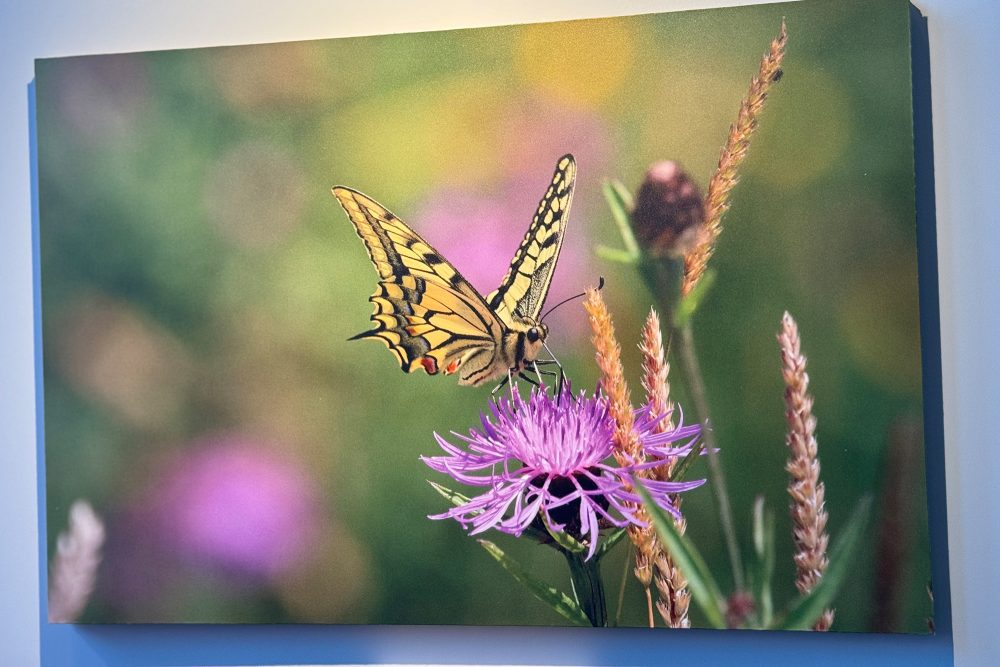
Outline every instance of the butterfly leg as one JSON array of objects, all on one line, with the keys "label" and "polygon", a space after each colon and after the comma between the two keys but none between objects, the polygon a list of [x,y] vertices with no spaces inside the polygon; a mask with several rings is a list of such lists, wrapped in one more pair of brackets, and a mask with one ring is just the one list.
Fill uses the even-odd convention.
[{"label": "butterfly leg", "polygon": [[516,405],[514,391],[515,380],[509,368],[507,374],[492,390],[490,395],[494,396],[507,385],[510,389],[511,404],[516,411]]},{"label": "butterfly leg", "polygon": [[543,342],[544,347],[551,357],[551,359],[546,361],[553,363],[557,366],[559,378],[557,384],[557,396],[561,396],[563,392],[566,377],[564,369],[552,351],[547,344]]},{"label": "butterfly leg", "polygon": [[[524,369],[526,370],[522,372],[531,373],[538,376],[558,377],[559,374],[555,371],[549,370],[544,368],[540,369],[536,367],[534,370]],[[539,361],[538,366],[543,364],[546,362]]]},{"label": "butterfly leg", "polygon": [[501,380],[491,391],[491,395],[494,396],[505,386],[510,382],[511,378],[509,372],[508,375]]},{"label": "butterfly leg", "polygon": [[543,378],[542,377],[542,371],[539,370],[537,362],[532,362],[533,369],[535,374],[538,379],[540,386],[547,390],[547,386],[546,386]]},{"label": "butterfly leg", "polygon": [[530,384],[536,387],[544,386],[544,384],[540,382],[541,378],[540,377],[536,380],[527,375],[525,371],[518,372],[518,378],[522,379],[526,381]]},{"label": "butterfly leg", "polygon": [[536,370],[538,374],[557,378],[556,383],[555,393],[557,400],[562,393],[566,379],[566,376],[559,362],[554,359],[540,360],[536,362],[536,366],[556,365],[559,371],[545,370]]}]

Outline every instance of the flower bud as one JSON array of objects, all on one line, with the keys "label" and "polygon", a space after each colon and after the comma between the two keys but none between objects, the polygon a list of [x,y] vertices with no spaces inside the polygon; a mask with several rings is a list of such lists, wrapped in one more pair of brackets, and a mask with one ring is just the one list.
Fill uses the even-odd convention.
[{"label": "flower bud", "polygon": [[635,235],[644,252],[653,257],[678,257],[684,255],[701,240],[704,228],[703,200],[699,189],[676,161],[661,161],[652,165],[647,172],[645,180],[638,190],[632,215]]}]

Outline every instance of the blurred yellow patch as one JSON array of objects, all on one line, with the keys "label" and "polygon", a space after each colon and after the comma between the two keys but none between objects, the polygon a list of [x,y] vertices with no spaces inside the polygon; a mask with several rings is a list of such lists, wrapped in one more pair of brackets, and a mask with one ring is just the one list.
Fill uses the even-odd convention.
[{"label": "blurred yellow patch", "polygon": [[625,19],[613,21],[573,21],[525,26],[521,31],[515,49],[515,66],[519,75],[530,85],[563,100],[586,105],[598,105],[610,98],[620,87],[632,65],[634,56],[635,22]]},{"label": "blurred yellow patch", "polygon": [[855,140],[857,131],[852,120],[851,96],[838,79],[824,72],[821,65],[812,63],[796,67],[794,72],[788,72],[769,94],[767,111],[762,115],[760,127],[753,140],[753,154],[767,153],[767,159],[750,158],[753,170],[772,184],[783,187],[801,186],[809,183],[834,167],[849,144]]},{"label": "blurred yellow patch", "polygon": [[837,312],[840,326],[854,355],[858,359],[861,370],[873,381],[886,388],[907,393],[919,393],[921,380],[919,314],[916,263],[911,255],[886,263],[871,264],[866,269],[853,274]]},{"label": "blurred yellow patch", "polygon": [[[463,186],[494,184],[502,166],[496,156],[498,140],[497,118],[502,115],[511,93],[508,84],[493,77],[475,75],[433,80],[373,95],[330,116],[318,136],[330,137],[326,147],[331,183],[348,185],[366,192],[405,220],[410,212],[394,210],[395,202],[412,197],[414,193],[444,183]],[[331,211],[336,204],[331,196]]]},{"label": "blurred yellow patch", "polygon": [[342,527],[336,525],[324,539],[305,566],[296,570],[279,581],[277,592],[282,602],[294,619],[303,622],[321,623],[342,622],[363,622],[371,612],[377,599],[374,593],[371,574],[368,569],[371,558],[362,545]]},{"label": "blurred yellow patch", "polygon": [[[737,118],[741,97],[746,94],[749,80],[743,72],[729,71],[713,62],[698,65],[693,60],[676,60],[662,64],[658,72],[647,78],[645,87],[637,83],[628,91],[630,100],[634,100],[628,115],[641,125],[642,146],[647,147],[648,155],[678,160],[693,179],[704,190],[718,162],[719,152],[724,145],[731,124]],[[653,87],[648,85],[648,79],[653,78],[656,83]]]}]

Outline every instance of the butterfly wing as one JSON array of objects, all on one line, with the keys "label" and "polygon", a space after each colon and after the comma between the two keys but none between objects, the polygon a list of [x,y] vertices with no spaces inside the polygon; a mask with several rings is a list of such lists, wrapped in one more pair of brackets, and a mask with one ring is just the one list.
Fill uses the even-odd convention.
[{"label": "butterfly wing", "polygon": [[433,248],[399,218],[369,197],[349,188],[338,186],[333,188],[333,193],[349,216],[364,244],[380,278],[377,289],[370,299],[376,306],[372,318],[376,327],[353,338],[374,337],[384,342],[397,359],[405,373],[422,368],[431,375],[441,371],[449,375],[461,368],[463,381],[495,364],[496,350],[503,339],[504,327],[472,285]]},{"label": "butterfly wing", "polygon": [[488,305],[507,326],[511,326],[522,318],[537,320],[549,289],[563,241],[576,178],[576,163],[572,155],[568,154],[559,159],[550,185],[540,202],[530,226],[514,256],[508,271],[498,288],[486,298]]}]

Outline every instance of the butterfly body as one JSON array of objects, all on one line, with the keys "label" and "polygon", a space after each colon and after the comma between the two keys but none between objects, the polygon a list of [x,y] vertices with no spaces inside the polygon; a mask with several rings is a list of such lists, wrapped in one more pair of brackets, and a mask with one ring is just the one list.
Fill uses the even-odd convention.
[{"label": "butterfly body", "polygon": [[380,339],[396,357],[404,373],[422,369],[429,374],[459,374],[459,384],[476,386],[521,371],[538,358],[549,332],[539,318],[562,244],[575,181],[576,165],[571,154],[561,157],[552,180],[499,288],[485,298],[437,251],[405,223],[379,203],[354,189],[338,186],[332,191],[347,213],[364,244],[380,278],[377,289],[369,299],[375,306],[371,319],[376,327],[352,338]]}]

